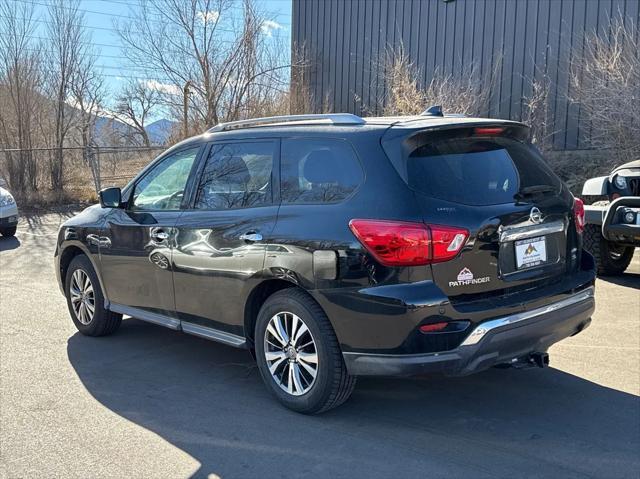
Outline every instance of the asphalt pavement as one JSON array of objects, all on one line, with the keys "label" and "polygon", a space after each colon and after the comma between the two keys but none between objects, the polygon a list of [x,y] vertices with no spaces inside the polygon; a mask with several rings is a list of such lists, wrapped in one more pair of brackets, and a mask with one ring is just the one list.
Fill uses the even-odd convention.
[{"label": "asphalt pavement", "polygon": [[640,253],[624,276],[597,280],[597,309],[590,329],[551,348],[551,368],[522,370],[492,370],[466,378],[360,379],[352,398],[342,407],[320,416],[308,417],[285,410],[268,395],[249,353],[128,318],[113,337],[87,338],[76,332],[55,279],[52,260],[56,231],[65,215],[53,213],[22,218],[16,239],[0,238],[0,478],[120,478],[347,477],[351,478],[522,477],[640,477]]}]

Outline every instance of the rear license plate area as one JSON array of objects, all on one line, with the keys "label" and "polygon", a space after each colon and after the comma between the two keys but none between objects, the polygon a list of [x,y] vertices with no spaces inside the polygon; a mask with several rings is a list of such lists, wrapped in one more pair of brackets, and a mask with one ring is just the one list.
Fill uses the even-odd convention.
[{"label": "rear license plate area", "polygon": [[548,261],[547,246],[547,240],[545,236],[539,236],[515,241],[514,244],[516,268],[518,271],[545,265]]}]

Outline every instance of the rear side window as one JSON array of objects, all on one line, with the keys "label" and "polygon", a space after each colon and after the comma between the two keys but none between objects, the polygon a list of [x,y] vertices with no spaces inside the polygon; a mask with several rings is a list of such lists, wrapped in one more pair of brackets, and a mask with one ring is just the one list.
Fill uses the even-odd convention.
[{"label": "rear side window", "polygon": [[195,208],[200,209],[212,209],[216,210],[255,207],[271,203],[272,199],[272,174],[274,154],[276,149],[276,142],[267,142],[214,144],[211,149],[204,168],[198,188]]},{"label": "rear side window", "polygon": [[363,174],[362,169],[353,149],[346,141],[334,139],[284,139],[282,143],[281,170],[281,195],[282,203],[333,203],[342,201],[351,195],[363,181]]},{"label": "rear side window", "polygon": [[407,162],[407,174],[410,187],[431,197],[469,205],[487,205],[513,202],[515,197],[530,190],[545,193],[558,192],[561,186],[561,182],[545,163],[532,145],[508,137],[465,137],[436,140],[417,147],[409,155]]}]

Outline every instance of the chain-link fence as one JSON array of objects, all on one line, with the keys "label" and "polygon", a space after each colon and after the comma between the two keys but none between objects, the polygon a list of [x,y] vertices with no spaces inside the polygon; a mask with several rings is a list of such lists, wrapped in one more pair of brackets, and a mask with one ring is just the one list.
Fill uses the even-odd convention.
[{"label": "chain-link fence", "polygon": [[167,147],[70,147],[62,149],[63,189],[52,190],[52,172],[59,164],[59,150],[54,148],[0,149],[0,185],[9,188],[13,194],[24,202],[36,204],[66,201],[96,201],[99,189],[111,186],[123,186],[130,180],[145,166]]}]

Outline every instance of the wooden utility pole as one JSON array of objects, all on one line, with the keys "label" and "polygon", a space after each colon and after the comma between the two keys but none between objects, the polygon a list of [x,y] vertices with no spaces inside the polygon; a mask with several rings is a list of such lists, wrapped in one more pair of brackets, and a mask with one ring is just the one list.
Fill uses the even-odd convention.
[{"label": "wooden utility pole", "polygon": [[183,130],[184,138],[188,138],[188,99],[190,91],[191,81],[187,81],[184,86],[183,91]]}]

